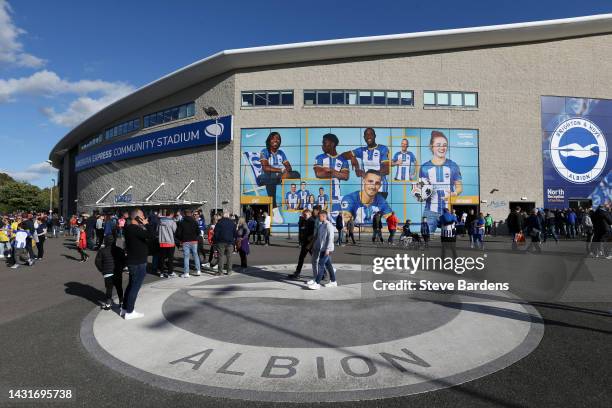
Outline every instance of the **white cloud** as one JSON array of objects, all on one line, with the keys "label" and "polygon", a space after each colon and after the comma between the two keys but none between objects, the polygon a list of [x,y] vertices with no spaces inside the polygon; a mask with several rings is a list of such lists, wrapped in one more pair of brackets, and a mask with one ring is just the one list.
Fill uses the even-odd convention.
[{"label": "white cloud", "polygon": [[29,166],[21,171],[16,171],[4,170],[0,169],[0,172],[7,174],[17,181],[23,181],[32,182],[51,175],[55,175],[57,170],[54,169],[49,163],[45,162],[41,162]]},{"label": "white cloud", "polygon": [[78,95],[77,99],[71,102],[64,111],[57,111],[52,107],[46,107],[41,110],[53,123],[68,127],[72,127],[111,103],[132,92],[135,88],[125,82],[112,82],[100,80],[81,80],[72,82],[61,78],[54,72],[47,70],[43,70],[26,77],[6,79],[0,79],[0,103],[12,101],[21,95],[50,97],[62,94],[69,94]]},{"label": "white cloud", "polygon": [[24,52],[22,43],[18,40],[20,35],[25,34],[25,30],[21,29],[14,24],[11,17],[12,9],[6,0],[0,0],[0,65],[18,66],[25,67],[38,68],[44,66],[46,61],[33,55]]}]

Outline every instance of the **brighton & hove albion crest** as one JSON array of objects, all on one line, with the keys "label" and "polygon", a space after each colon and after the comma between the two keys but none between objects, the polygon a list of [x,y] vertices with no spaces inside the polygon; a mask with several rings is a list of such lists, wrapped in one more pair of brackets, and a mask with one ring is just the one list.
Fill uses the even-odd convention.
[{"label": "brighton & hove albion crest", "polygon": [[554,130],[550,143],[550,151],[552,164],[556,171],[565,179],[573,183],[582,184],[591,182],[601,175],[605,168],[608,154],[605,136],[599,128],[592,122],[586,119],[574,118],[563,122]]}]

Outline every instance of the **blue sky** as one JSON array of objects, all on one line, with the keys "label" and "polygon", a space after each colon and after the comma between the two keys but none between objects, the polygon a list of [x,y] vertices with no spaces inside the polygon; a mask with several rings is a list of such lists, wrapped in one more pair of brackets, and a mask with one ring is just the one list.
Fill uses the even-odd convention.
[{"label": "blue sky", "polygon": [[81,121],[106,105],[137,88],[179,68],[224,49],[361,36],[390,34],[571,17],[612,12],[611,0],[553,1],[513,0],[456,2],[443,0],[425,2],[379,0],[375,2],[316,0],[301,2],[275,1],[197,1],[119,0],[91,1],[0,0],[0,171],[42,187],[49,186],[56,173],[46,164],[49,151],[62,136]]}]

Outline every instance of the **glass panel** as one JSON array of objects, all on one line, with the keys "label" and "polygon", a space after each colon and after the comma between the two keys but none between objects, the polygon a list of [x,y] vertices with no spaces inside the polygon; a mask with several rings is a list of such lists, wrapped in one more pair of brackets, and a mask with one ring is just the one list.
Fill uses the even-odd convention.
[{"label": "glass panel", "polygon": [[284,91],[286,92],[281,92],[281,104],[284,105],[293,105],[294,103],[293,96],[293,92],[291,91]]},{"label": "glass panel", "polygon": [[359,104],[364,105],[368,105],[372,104],[372,93],[369,91],[359,91]]},{"label": "glass panel", "polygon": [[385,105],[385,92],[383,91],[374,91],[373,94],[373,103],[376,105]]},{"label": "glass panel", "polygon": [[387,104],[390,105],[399,105],[400,101],[399,96],[399,92],[397,91],[388,91],[387,94]]},{"label": "glass panel", "polygon": [[172,120],[177,120],[179,117],[179,109],[180,108],[176,107],[172,109],[172,115],[171,113]]},{"label": "glass panel", "polygon": [[[181,119],[187,117],[187,106],[185,105],[183,105],[179,107],[179,118]],[[251,95],[251,103],[252,101],[252,93]]]},{"label": "glass panel", "polygon": [[308,91],[304,91],[304,105],[312,105],[316,103],[316,92],[314,91],[306,90]]},{"label": "glass panel", "polygon": [[332,91],[331,95],[331,102],[333,105],[344,104],[344,91]]},{"label": "glass panel", "polygon": [[242,95],[242,101],[241,106],[253,106],[253,93],[249,93],[243,92]]},{"label": "glass panel", "polygon": [[134,122],[134,129],[136,130],[140,128],[140,121],[139,119],[135,119]]},{"label": "glass panel", "polygon": [[357,92],[355,91],[347,91],[345,94],[345,104],[354,105],[357,103]]},{"label": "glass panel", "polygon": [[317,104],[322,105],[329,105],[330,103],[330,92],[328,91],[317,91]]},{"label": "glass panel", "polygon": [[267,95],[268,101],[268,105],[271,106],[276,106],[280,105],[280,93],[278,92],[268,92]]},{"label": "glass panel", "polygon": [[464,96],[464,105],[467,106],[473,107],[477,106],[477,94],[475,93],[465,93]]},{"label": "glass panel", "polygon": [[424,92],[424,105],[435,105],[435,93],[433,92]]},{"label": "glass panel", "polygon": [[449,104],[449,95],[448,93],[440,92],[438,93],[437,94],[437,100],[436,98],[437,105],[444,106],[450,105]]},{"label": "glass panel", "polygon": [[156,124],[160,124],[164,123],[164,113],[162,112],[158,112],[156,115]]},{"label": "glass panel", "polygon": [[400,94],[401,104],[404,105],[413,105],[413,92],[409,91],[401,91]]},{"label": "glass panel", "polygon": [[256,92],[255,95],[255,106],[266,106],[267,104],[266,93],[264,92]]},{"label": "glass panel", "polygon": [[[144,123],[143,124],[144,128],[146,128],[150,126],[149,121],[149,116],[144,116],[143,121]],[[108,139],[108,134],[107,137]]]},{"label": "glass panel", "polygon": [[187,117],[190,117],[195,115],[195,104],[196,103],[192,102],[188,104],[187,105]]},{"label": "glass panel", "polygon": [[463,104],[462,98],[462,94],[460,93],[451,93],[450,100],[450,104],[453,106],[462,106]]}]

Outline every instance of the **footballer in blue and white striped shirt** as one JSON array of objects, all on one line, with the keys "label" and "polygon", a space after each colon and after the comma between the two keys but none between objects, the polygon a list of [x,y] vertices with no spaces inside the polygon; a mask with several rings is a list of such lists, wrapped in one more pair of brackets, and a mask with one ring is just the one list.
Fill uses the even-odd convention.
[{"label": "footballer in blue and white striped shirt", "polygon": [[396,167],[396,170],[394,180],[399,181],[404,181],[415,180],[416,176],[416,169],[418,165],[415,155],[408,150],[409,145],[408,141],[405,137],[401,142],[401,150],[394,154],[391,165]]}]

